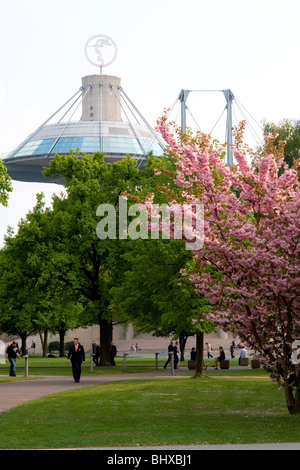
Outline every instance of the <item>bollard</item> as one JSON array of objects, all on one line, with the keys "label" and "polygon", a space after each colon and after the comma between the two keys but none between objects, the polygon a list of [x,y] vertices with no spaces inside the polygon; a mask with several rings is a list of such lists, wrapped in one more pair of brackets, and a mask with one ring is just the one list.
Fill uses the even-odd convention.
[{"label": "bollard", "polygon": [[6,349],[5,344],[1,339],[0,342],[0,364],[5,364],[6,362]]},{"label": "bollard", "polygon": [[124,373],[126,370],[126,357],[128,354],[127,353],[123,353],[123,369]]},{"label": "bollard", "polygon": [[26,356],[23,356],[25,360],[25,377],[28,377],[28,355],[24,355]]},{"label": "bollard", "polygon": [[174,351],[170,352],[171,356],[171,375],[173,376],[175,375],[174,368],[174,352],[172,352]]},{"label": "bollard", "polygon": [[93,373],[93,356],[94,355],[90,354],[90,373]]},{"label": "bollard", "polygon": [[160,353],[159,352],[155,352],[155,369],[158,370],[158,357]]}]

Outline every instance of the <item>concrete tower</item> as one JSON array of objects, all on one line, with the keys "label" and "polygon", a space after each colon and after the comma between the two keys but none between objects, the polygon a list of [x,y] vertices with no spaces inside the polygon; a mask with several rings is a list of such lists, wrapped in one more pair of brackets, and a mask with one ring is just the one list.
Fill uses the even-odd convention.
[{"label": "concrete tower", "polygon": [[[82,103],[82,121],[102,121],[121,122],[121,109],[120,100],[121,102],[120,89],[121,81],[119,77],[104,75],[91,75],[82,78],[83,94],[85,89],[92,83],[92,87]],[[114,90],[116,90],[117,98],[115,95]]]}]

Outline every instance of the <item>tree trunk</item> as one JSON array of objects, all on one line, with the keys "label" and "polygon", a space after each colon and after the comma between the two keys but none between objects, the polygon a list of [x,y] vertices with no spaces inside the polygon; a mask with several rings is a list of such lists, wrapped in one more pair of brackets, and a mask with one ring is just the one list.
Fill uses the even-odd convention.
[{"label": "tree trunk", "polygon": [[112,320],[108,321],[104,319],[100,318],[100,314],[99,316],[100,336],[100,366],[109,366],[111,365],[110,358],[110,350],[112,339],[112,335],[113,331]]},{"label": "tree trunk", "polygon": [[202,333],[197,333],[196,336],[196,358],[195,373],[195,377],[203,377],[205,376],[204,371],[204,353],[203,349],[204,343],[204,334]]},{"label": "tree trunk", "polygon": [[299,413],[300,411],[300,390],[298,386],[295,393],[295,398],[294,409],[293,413]]},{"label": "tree trunk", "polygon": [[43,357],[46,357],[48,345],[48,329],[45,329],[44,332],[44,337],[41,332],[40,334],[39,332],[41,342],[42,344],[42,348],[43,354],[42,352]]},{"label": "tree trunk", "polygon": [[179,360],[183,361],[185,360],[184,355],[185,357],[185,348],[187,340],[189,335],[186,335],[184,331],[181,331],[179,337],[179,341],[180,349],[181,359]]},{"label": "tree trunk", "polygon": [[288,381],[285,385],[285,390],[286,402],[289,413],[292,414],[300,413],[300,391],[299,384],[296,388],[295,392],[295,396],[294,397],[293,391]]},{"label": "tree trunk", "polygon": [[21,352],[22,356],[26,355],[27,353],[26,341],[28,336],[28,334],[26,333],[22,333],[22,332],[18,335],[20,335],[21,341]]},{"label": "tree trunk", "polygon": [[59,329],[58,332],[59,332],[60,344],[60,353],[59,357],[65,357],[65,338],[66,330],[64,329]]}]

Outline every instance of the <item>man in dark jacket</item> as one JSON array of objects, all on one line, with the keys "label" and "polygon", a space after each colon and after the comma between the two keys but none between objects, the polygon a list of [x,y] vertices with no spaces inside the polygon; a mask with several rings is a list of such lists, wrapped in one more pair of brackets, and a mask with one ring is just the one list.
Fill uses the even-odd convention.
[{"label": "man in dark jacket", "polygon": [[95,366],[99,366],[100,351],[100,347],[97,342],[93,342],[92,346],[93,362],[97,365]]},{"label": "man in dark jacket", "polygon": [[76,383],[80,382],[81,370],[81,364],[86,362],[85,361],[85,354],[84,347],[79,343],[78,338],[74,338],[74,343],[71,347],[68,354],[68,362],[70,362],[71,360],[72,365],[72,369],[74,381]]},{"label": "man in dark jacket", "polygon": [[222,361],[226,359],[224,350],[222,346],[220,346],[219,349],[219,356],[214,359],[215,367],[216,371],[218,368],[218,361],[221,364]]},{"label": "man in dark jacket", "polygon": [[116,366],[115,359],[115,358],[117,354],[117,349],[113,342],[111,342],[110,353],[110,361],[112,366]]},{"label": "man in dark jacket", "polygon": [[170,361],[171,362],[172,355],[172,351],[174,356],[176,354],[175,343],[174,341],[171,341],[168,347],[168,359],[165,364],[164,366],[165,370]]},{"label": "man in dark jacket", "polygon": [[20,360],[21,358],[18,352],[18,347],[16,342],[14,340],[10,346],[9,345],[6,351],[6,361],[9,360],[10,364],[10,370],[9,375],[12,376],[16,376],[15,368],[16,360],[17,356]]}]

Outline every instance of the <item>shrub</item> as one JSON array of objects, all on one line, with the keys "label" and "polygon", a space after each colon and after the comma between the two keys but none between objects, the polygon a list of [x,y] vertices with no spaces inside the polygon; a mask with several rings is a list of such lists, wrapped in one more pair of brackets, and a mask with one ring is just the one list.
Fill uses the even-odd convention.
[{"label": "shrub", "polygon": [[48,351],[51,353],[55,351],[59,351],[60,349],[60,345],[59,341],[52,341],[54,342],[50,342],[48,346]]}]

